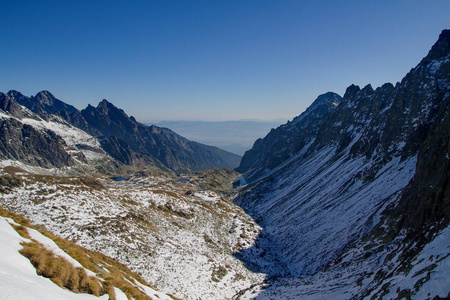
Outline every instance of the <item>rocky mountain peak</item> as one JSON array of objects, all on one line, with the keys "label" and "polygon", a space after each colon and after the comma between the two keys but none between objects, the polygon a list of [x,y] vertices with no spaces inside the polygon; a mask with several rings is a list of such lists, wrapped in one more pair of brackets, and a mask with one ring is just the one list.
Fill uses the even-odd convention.
[{"label": "rocky mountain peak", "polygon": [[109,114],[108,113],[110,107],[114,107],[114,105],[105,99],[103,99],[97,106],[97,110],[105,114]]},{"label": "rocky mountain peak", "polygon": [[372,84],[367,84],[362,90],[362,91],[365,95],[369,95],[373,93],[374,91],[374,90],[371,85]]},{"label": "rocky mountain peak", "polygon": [[98,105],[96,109],[100,114],[111,116],[109,117],[119,118],[128,122],[129,122],[131,118],[121,109],[118,108],[113,104],[104,98]]},{"label": "rocky mountain peak", "polygon": [[49,106],[53,105],[56,99],[53,94],[46,90],[39,92],[34,98],[41,103]]},{"label": "rocky mountain peak", "polygon": [[0,109],[7,113],[8,113],[12,116],[17,117],[19,118],[23,116],[23,112],[19,104],[6,94],[4,93],[0,93]]},{"label": "rocky mountain peak", "polygon": [[423,61],[427,62],[429,61],[438,59],[443,58],[449,55],[450,53],[450,30],[446,29],[441,32],[437,41],[432,47],[428,54],[424,59]]},{"label": "rocky mountain peak", "polygon": [[18,100],[16,99],[19,99],[25,97],[23,94],[15,90],[10,90],[7,94],[10,98]]},{"label": "rocky mountain peak", "polygon": [[270,131],[264,139],[258,139],[252,148],[245,153],[240,165],[237,169],[239,172],[246,173],[246,179],[252,181],[266,174],[299,152],[310,143],[317,133],[319,128],[318,124],[329,114],[337,108],[343,98],[337,94],[332,92],[328,92],[317,97],[310,107],[304,112],[295,118],[290,122]]},{"label": "rocky mountain peak", "polygon": [[360,90],[361,90],[359,86],[357,85],[352,84],[347,88],[343,98],[346,99],[351,99],[355,97]]},{"label": "rocky mountain peak", "polygon": [[[122,149],[128,148],[137,153],[155,159],[160,162],[165,166],[176,171],[181,170],[185,171],[206,169],[212,166],[224,168],[234,167],[239,163],[240,157],[216,148],[192,142],[167,129],[162,129],[155,126],[150,127],[140,123],[133,117],[126,114],[123,110],[118,108],[105,99],[98,104],[97,108],[90,106],[80,112],[90,126],[99,130],[99,136],[104,136],[110,139],[106,142],[102,144],[110,150],[120,144]],[[116,159],[121,159],[124,155],[113,155]],[[126,164],[131,160],[120,160]],[[115,140],[110,138],[112,137],[118,138]]]}]

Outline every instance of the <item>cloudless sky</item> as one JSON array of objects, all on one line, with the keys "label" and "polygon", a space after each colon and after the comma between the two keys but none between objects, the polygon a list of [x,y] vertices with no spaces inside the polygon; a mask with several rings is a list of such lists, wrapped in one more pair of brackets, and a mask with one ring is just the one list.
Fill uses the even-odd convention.
[{"label": "cloudless sky", "polygon": [[0,35],[2,43],[0,49],[0,91],[5,92],[15,89],[29,96],[47,89],[58,98],[82,110],[89,104],[96,106],[104,97],[140,121],[161,120],[186,120],[291,119],[302,112],[320,94],[333,90],[342,95],[350,84],[364,86],[369,83],[375,88],[386,82],[397,82],[426,55],[443,29],[450,28],[450,0],[336,1],[243,0],[115,1],[42,1],[0,0]]}]

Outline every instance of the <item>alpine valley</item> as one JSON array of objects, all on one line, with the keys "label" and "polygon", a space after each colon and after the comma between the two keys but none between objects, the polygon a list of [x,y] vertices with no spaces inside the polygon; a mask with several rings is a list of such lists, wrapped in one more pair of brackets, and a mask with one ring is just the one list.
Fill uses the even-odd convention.
[{"label": "alpine valley", "polygon": [[[389,83],[377,88],[349,86],[343,96],[330,92],[319,96],[306,111],[257,140],[242,158],[218,148],[189,141],[169,129],[142,124],[106,100],[80,111],[44,91],[30,98],[16,91],[0,94],[0,246],[5,257],[0,259],[0,289],[7,299],[33,299],[37,297],[50,299],[95,298],[87,293],[107,299],[308,299],[450,299],[450,30],[444,30],[425,58],[395,86]],[[61,260],[76,270],[77,281],[70,273],[45,272],[43,265],[52,265]],[[31,246],[50,253],[44,263],[31,254]]]}]

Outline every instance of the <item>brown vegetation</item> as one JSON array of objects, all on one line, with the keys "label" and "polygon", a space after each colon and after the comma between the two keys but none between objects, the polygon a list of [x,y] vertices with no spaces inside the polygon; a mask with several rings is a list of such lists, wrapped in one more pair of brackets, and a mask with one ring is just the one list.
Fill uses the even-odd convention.
[{"label": "brown vegetation", "polygon": [[75,292],[88,293],[98,296],[108,294],[111,300],[115,299],[114,287],[120,289],[130,298],[142,300],[151,298],[137,286],[135,282],[150,286],[145,280],[122,264],[98,252],[90,251],[67,240],[58,237],[51,233],[31,224],[28,220],[21,216],[4,209],[0,205],[0,216],[13,219],[18,225],[12,225],[17,232],[25,238],[30,239],[27,228],[33,228],[52,240],[65,252],[80,263],[85,268],[97,274],[97,277],[88,276],[84,269],[76,267],[68,261],[61,257],[56,255],[41,244],[33,240],[30,242],[22,244],[24,248],[20,250],[21,254],[28,258],[35,267],[38,274],[51,279],[56,284]]},{"label": "brown vegetation", "polygon": [[35,241],[27,243],[22,243],[23,247],[19,252],[30,260],[33,265],[36,269],[37,274],[51,279],[56,284],[61,287],[64,287],[74,292],[86,293],[98,296],[102,295],[106,293],[98,279],[87,275],[84,269],[76,267],[68,261],[61,257],[56,255],[51,251],[47,249],[41,244]]}]

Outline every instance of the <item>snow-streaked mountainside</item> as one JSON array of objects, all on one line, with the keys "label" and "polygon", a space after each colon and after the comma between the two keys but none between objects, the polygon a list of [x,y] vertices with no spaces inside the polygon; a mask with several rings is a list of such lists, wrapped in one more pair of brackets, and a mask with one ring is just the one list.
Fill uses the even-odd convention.
[{"label": "snow-streaked mountainside", "polygon": [[[72,166],[76,160],[85,159],[71,155],[88,150],[99,153],[105,153],[115,160],[114,165],[105,170],[98,170],[104,173],[113,169],[119,170],[145,166],[178,172],[203,170],[211,168],[233,168],[239,164],[240,157],[215,147],[205,145],[185,139],[169,129],[152,126],[147,126],[138,122],[132,117],[106,100],[101,101],[97,107],[89,106],[81,111],[57,99],[47,91],[40,92],[35,97],[27,97],[16,91],[11,91],[7,93],[0,93],[0,112],[2,119],[0,126],[0,157],[14,159],[38,166],[52,167]],[[46,146],[45,140],[54,139],[48,151],[29,153],[29,148],[41,148]],[[84,143],[85,139],[93,140],[88,143]],[[83,135],[83,140],[76,140]],[[16,142],[11,144],[11,138]],[[30,155],[34,158],[27,160]],[[67,145],[60,145],[63,141]],[[91,143],[95,143],[93,149]],[[67,136],[71,134],[74,138]]]},{"label": "snow-streaked mountainside", "polygon": [[[59,262],[65,256],[66,266],[79,266],[73,259],[82,265],[80,276],[94,282],[91,289],[116,291],[117,300],[125,296],[120,293],[144,292],[151,297],[194,299],[438,299],[450,297],[450,30],[444,30],[426,57],[396,85],[386,84],[378,88],[350,86],[343,97],[331,92],[319,96],[305,112],[256,141],[252,149],[246,152],[238,169],[242,174],[230,169],[205,169],[211,166],[223,166],[236,158],[218,150],[186,140],[168,129],[142,125],[106,100],[81,112],[44,91],[31,98],[14,91],[0,95],[0,249],[7,259],[0,259],[0,287],[13,296],[23,297],[17,289],[31,281],[39,282],[35,294],[45,299],[41,287],[57,298],[81,298],[55,286],[33,273],[32,265],[20,253],[29,255],[34,267],[37,263],[26,249],[36,247],[44,251],[51,251]],[[59,236],[79,245],[89,254],[77,254]],[[11,212],[23,215],[39,228],[11,219]],[[115,271],[109,267],[116,264],[111,257],[137,273],[126,275],[124,266]],[[62,286],[73,286],[72,280],[51,279]],[[8,274],[21,279],[14,282]]]},{"label": "snow-streaked mountainside", "polygon": [[[437,295],[446,297],[450,290],[450,279],[445,277],[450,253],[450,241],[446,241],[450,199],[449,175],[450,171],[449,119],[450,101],[450,31],[444,31],[427,56],[395,86],[387,84],[375,90],[369,85],[362,89],[350,85],[339,104],[314,122],[302,129],[309,138],[305,141],[293,137],[299,133],[287,130],[293,125],[289,123],[272,132],[244,156],[241,167],[247,166],[247,177],[256,182],[248,187],[235,201],[257,220],[263,229],[259,244],[266,246],[266,251],[279,259],[284,269],[265,271],[271,276],[278,276],[289,270],[289,278],[270,281],[259,297],[263,299],[337,297],[342,299],[389,295],[385,298],[412,296],[417,299],[432,298]],[[249,163],[259,154],[255,149],[265,149],[275,147],[270,153],[288,153],[279,164]],[[277,139],[285,141],[275,145],[271,142]],[[307,112],[295,119],[302,121]],[[273,137],[276,132],[287,135]],[[255,181],[255,174],[263,177]],[[299,146],[294,154],[290,151]]]},{"label": "snow-streaked mountainside", "polygon": [[246,173],[247,180],[251,181],[269,172],[278,166],[283,162],[298,152],[312,141],[317,133],[320,123],[326,115],[335,110],[341,100],[341,96],[331,92],[319,96],[307,110],[299,116],[295,118],[290,122],[270,131],[263,139],[256,140],[253,147],[246,152],[237,170],[242,173]]}]

